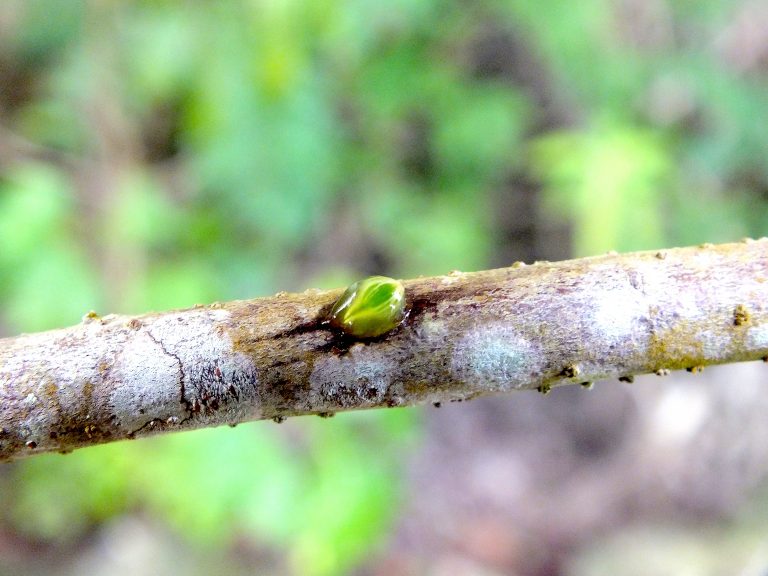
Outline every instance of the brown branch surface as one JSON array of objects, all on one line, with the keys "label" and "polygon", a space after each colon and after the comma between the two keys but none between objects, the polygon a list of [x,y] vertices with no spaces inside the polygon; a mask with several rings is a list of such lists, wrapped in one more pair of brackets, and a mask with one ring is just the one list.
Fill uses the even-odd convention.
[{"label": "brown branch surface", "polygon": [[82,324],[70,328],[0,340],[0,461],[46,451],[67,451],[78,447],[166,432],[288,416],[458,400],[522,389],[549,390],[551,386],[682,369],[696,370],[706,365],[760,359],[768,355],[768,240],[589,258],[409,280],[405,282],[409,316],[400,328],[374,341],[354,342],[330,330],[322,321],[341,290],[285,294],[134,317],[86,315]]}]

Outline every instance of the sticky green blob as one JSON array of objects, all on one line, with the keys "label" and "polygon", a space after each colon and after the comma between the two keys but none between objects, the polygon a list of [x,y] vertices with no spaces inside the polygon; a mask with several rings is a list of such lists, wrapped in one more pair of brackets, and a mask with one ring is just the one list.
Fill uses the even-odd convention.
[{"label": "sticky green blob", "polygon": [[401,282],[394,279],[382,276],[372,276],[354,283],[350,285],[334,305],[329,315],[329,321],[331,325],[356,338],[373,338],[391,331],[401,323],[405,316],[405,308],[404,287]]}]

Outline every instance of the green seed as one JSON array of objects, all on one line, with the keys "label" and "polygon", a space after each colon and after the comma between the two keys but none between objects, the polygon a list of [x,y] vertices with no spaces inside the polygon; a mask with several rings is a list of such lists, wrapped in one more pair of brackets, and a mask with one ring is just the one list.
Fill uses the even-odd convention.
[{"label": "green seed", "polygon": [[329,321],[332,326],[356,338],[374,338],[390,331],[397,327],[405,317],[405,308],[404,287],[401,282],[388,277],[378,276],[372,276],[354,283],[348,287],[334,305],[329,315]]}]

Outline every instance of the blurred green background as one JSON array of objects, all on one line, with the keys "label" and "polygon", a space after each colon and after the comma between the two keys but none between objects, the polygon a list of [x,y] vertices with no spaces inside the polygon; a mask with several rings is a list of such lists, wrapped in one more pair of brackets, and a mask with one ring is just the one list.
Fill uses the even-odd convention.
[{"label": "blurred green background", "polygon": [[[86,311],[138,313],[309,287],[336,287],[372,272],[405,277],[508,265],[514,262],[758,237],[768,232],[768,31],[765,2],[720,0],[475,0],[338,0],[146,1],[4,0],[0,5],[0,336],[75,324]],[[408,532],[414,461],[430,441],[432,412],[400,409],[274,424],[256,423],[35,458],[0,468],[0,574],[213,574],[560,574],[564,564],[545,561],[525,573],[514,560],[475,561],[469,566],[408,560],[422,535]],[[456,406],[450,418],[473,417]]]}]

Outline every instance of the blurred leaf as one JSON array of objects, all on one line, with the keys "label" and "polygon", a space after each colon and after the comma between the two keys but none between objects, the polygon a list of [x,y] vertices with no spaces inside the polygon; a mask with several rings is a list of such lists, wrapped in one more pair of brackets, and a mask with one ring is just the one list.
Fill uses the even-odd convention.
[{"label": "blurred leaf", "polygon": [[0,190],[0,230],[2,234],[2,249],[0,253],[0,294],[5,296],[5,318],[16,331],[42,330],[76,322],[89,310],[97,307],[100,302],[98,281],[70,231],[69,226],[72,215],[70,186],[59,173],[41,165],[26,165],[9,174],[9,179]]},{"label": "blurred leaf", "polygon": [[[213,548],[226,545],[245,531],[267,544],[287,546],[298,570],[309,575],[337,574],[355,565],[369,551],[394,517],[404,450],[414,441],[415,410],[401,410],[393,412],[353,414],[330,420],[293,419],[279,429],[266,422],[166,436],[135,442],[124,442],[78,451],[68,456],[44,456],[18,463],[13,470],[14,486],[23,487],[19,496],[11,498],[10,514],[19,529],[38,538],[65,540],[77,537],[94,522],[125,511],[128,506],[139,507],[157,515],[198,546]],[[368,449],[373,441],[378,450]]]},{"label": "blurred leaf", "polygon": [[437,102],[438,110],[436,121],[435,148],[444,173],[443,182],[448,186],[460,181],[465,181],[476,189],[489,181],[499,181],[506,170],[518,163],[520,141],[525,125],[524,121],[525,107],[509,90],[499,87],[495,89],[479,89],[458,94],[450,104]]},{"label": "blurred leaf", "polygon": [[599,127],[591,132],[551,134],[538,140],[533,149],[534,166],[546,185],[544,199],[547,212],[569,219],[574,225],[574,250],[577,255],[590,255],[611,250],[623,251],[654,248],[665,245],[662,203],[672,175],[672,168],[664,141],[659,135],[644,129],[619,124]]},{"label": "blurred leaf", "polygon": [[404,187],[395,187],[364,197],[365,220],[375,233],[382,247],[390,252],[400,265],[397,274],[404,277],[420,274],[444,274],[453,269],[472,270],[481,269],[487,261],[489,240],[485,222],[485,207],[466,195],[440,195],[440,202],[434,202],[427,196],[416,193],[408,193]]},{"label": "blurred leaf", "polygon": [[185,259],[168,262],[158,262],[150,271],[147,281],[145,306],[137,307],[137,310],[165,310],[175,308],[189,307],[198,304],[208,303],[217,299],[221,293],[220,282],[216,279],[214,271],[194,258]]},{"label": "blurred leaf", "polygon": [[[400,491],[397,472],[403,464],[398,462],[405,446],[398,442],[414,427],[414,410],[403,410],[400,418],[391,419],[388,413],[338,415],[331,424],[313,422],[307,426],[314,459],[313,481],[308,487],[301,520],[294,528],[294,570],[313,576],[344,573],[362,559],[372,546],[385,532],[389,523],[393,520]],[[400,431],[400,437],[395,439],[379,432],[383,424],[389,420],[389,426]],[[368,449],[372,445],[378,446],[374,452]],[[372,434],[372,438],[365,438],[365,432]]]},{"label": "blurred leaf", "polygon": [[251,425],[243,425],[235,429],[221,428],[211,429],[190,434],[165,436],[154,440],[151,446],[145,446],[143,457],[150,460],[137,475],[135,487],[154,512],[174,525],[177,530],[200,545],[214,546],[229,542],[240,527],[238,521],[244,503],[252,500],[255,494],[261,497],[274,496],[273,479],[275,474],[287,481],[289,486],[297,481],[297,474],[290,469],[291,462],[285,459],[278,437],[271,433],[268,422]]},{"label": "blurred leaf", "polygon": [[175,101],[189,88],[202,47],[201,39],[205,32],[193,11],[178,10],[172,3],[160,2],[129,3],[119,8],[123,11],[121,21],[124,25],[120,29],[120,47],[123,52],[129,81],[125,83],[131,97],[131,104],[143,112],[152,105],[166,101]]},{"label": "blurred leaf", "polygon": [[[202,85],[192,102],[188,117],[190,142],[199,163],[200,176],[213,205],[232,228],[256,231],[272,242],[278,242],[280,250],[289,250],[302,243],[317,224],[331,191],[330,186],[336,176],[334,148],[337,144],[326,90],[317,77],[302,70],[299,82],[291,92],[276,100],[265,100],[248,81],[247,71],[233,64],[229,69],[207,72],[201,79]],[[237,194],[220,194],[223,189],[236,190]]]},{"label": "blurred leaf", "polygon": [[14,33],[12,37],[17,48],[25,60],[36,62],[49,59],[51,55],[64,48],[67,43],[76,39],[81,30],[82,20],[85,4],[84,0],[72,0],[65,3],[56,3],[56,18],[50,18],[51,3],[47,0],[11,0],[7,3],[16,5],[16,12],[20,12],[22,20],[14,26]]},{"label": "blurred leaf", "polygon": [[165,244],[174,244],[178,235],[182,220],[178,207],[173,205],[167,198],[163,189],[146,173],[136,170],[124,175],[115,197],[115,201],[109,207],[109,218],[104,224],[113,241],[140,246],[144,251],[159,247]]},{"label": "blurred leaf", "polygon": [[39,331],[73,324],[78,322],[89,310],[98,309],[101,301],[98,282],[92,270],[74,244],[68,243],[66,239],[61,239],[57,245],[41,245],[36,253],[30,255],[28,260],[12,274],[15,280],[7,295],[5,316],[14,331]]},{"label": "blurred leaf", "polygon": [[[708,189],[703,184],[695,190],[684,189],[670,199],[669,206],[675,213],[681,215],[677,218],[678,224],[670,234],[672,245],[694,245],[706,242],[732,242],[750,234],[749,220],[762,217],[763,221],[768,224],[766,210],[751,208],[745,196],[733,192],[725,193],[716,189]],[[764,227],[753,232],[756,237],[768,231],[768,227]],[[754,217],[745,217],[751,213]]]},{"label": "blurred leaf", "polygon": [[42,244],[53,243],[67,234],[66,225],[71,209],[71,187],[60,173],[43,165],[29,164],[17,168],[4,174],[6,180],[0,184],[0,229],[2,248],[0,252],[0,266],[20,266],[33,257]]},{"label": "blurred leaf", "polygon": [[89,529],[92,523],[101,521],[125,510],[129,499],[128,487],[131,482],[133,463],[122,443],[98,447],[78,452],[76,456],[43,455],[17,464],[14,470],[14,479],[24,490],[17,490],[12,501],[11,515],[17,527],[28,536],[56,541],[64,541],[76,538]]},{"label": "blurred leaf", "polygon": [[18,113],[16,119],[16,127],[19,132],[31,141],[55,149],[70,151],[82,150],[85,146],[87,138],[82,124],[75,111],[69,103],[57,98],[35,100],[22,108]]},{"label": "blurred leaf", "polygon": [[557,0],[544,0],[533,2],[526,0],[515,0],[494,3],[507,20],[527,38],[534,47],[534,52],[544,55],[554,77],[558,97],[567,105],[583,105],[602,114],[627,114],[647,80],[647,62],[653,58],[654,52],[637,50],[621,33],[617,13],[618,7],[608,0],[585,0],[569,5],[567,17],[563,17],[562,4]]}]

